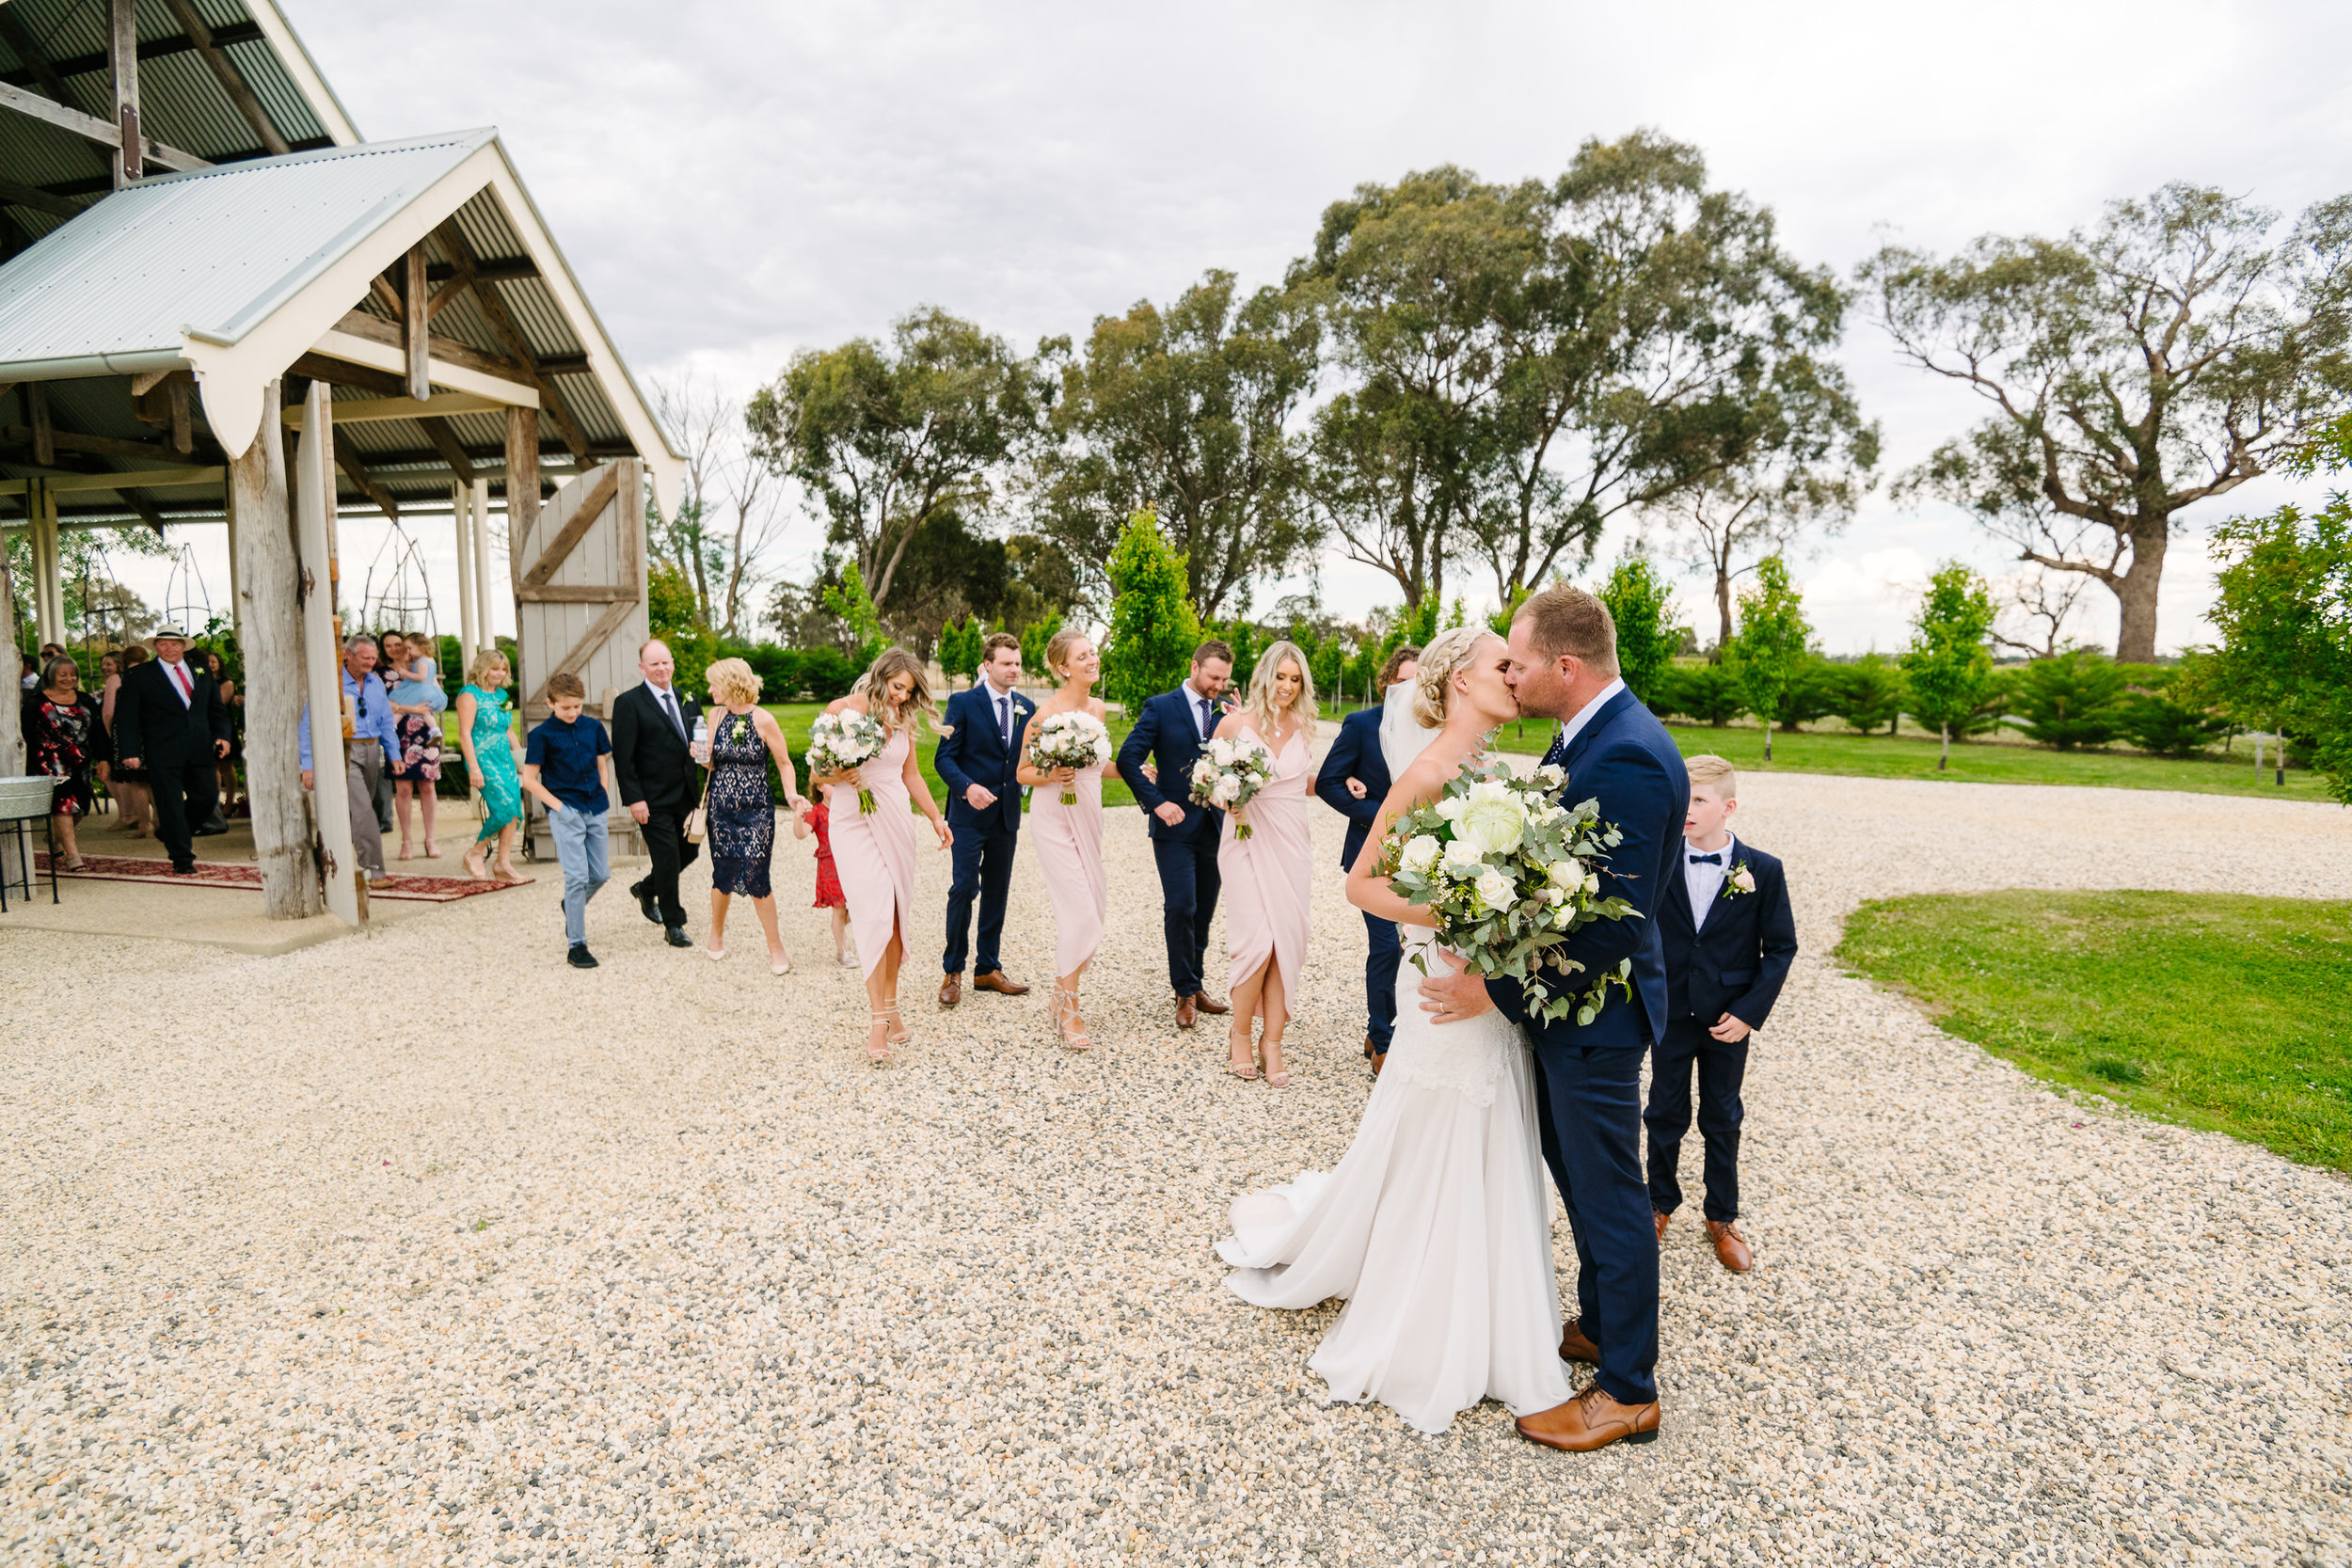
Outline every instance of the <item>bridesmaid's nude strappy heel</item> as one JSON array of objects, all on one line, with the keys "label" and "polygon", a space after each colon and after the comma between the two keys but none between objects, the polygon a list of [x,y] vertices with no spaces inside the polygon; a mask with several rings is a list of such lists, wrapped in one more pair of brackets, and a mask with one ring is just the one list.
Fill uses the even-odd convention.
[{"label": "bridesmaid's nude strappy heel", "polygon": [[1092,1042],[1089,1036],[1082,1030],[1073,1033],[1070,1027],[1070,1022],[1080,1019],[1076,990],[1066,990],[1057,980],[1053,988],[1055,1025],[1064,1047],[1074,1052],[1091,1050]]}]

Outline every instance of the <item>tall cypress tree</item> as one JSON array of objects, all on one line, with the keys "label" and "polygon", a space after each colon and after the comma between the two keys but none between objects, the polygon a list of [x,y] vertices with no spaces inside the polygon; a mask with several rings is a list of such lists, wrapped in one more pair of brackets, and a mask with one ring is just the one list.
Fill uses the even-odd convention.
[{"label": "tall cypress tree", "polygon": [[1170,548],[1152,512],[1133,513],[1108,562],[1107,573],[1114,595],[1109,634],[1102,659],[1102,683],[1105,696],[1134,714],[1149,697],[1173,689],[1188,675],[1192,653],[1200,639],[1200,627],[1189,596],[1186,559]]}]

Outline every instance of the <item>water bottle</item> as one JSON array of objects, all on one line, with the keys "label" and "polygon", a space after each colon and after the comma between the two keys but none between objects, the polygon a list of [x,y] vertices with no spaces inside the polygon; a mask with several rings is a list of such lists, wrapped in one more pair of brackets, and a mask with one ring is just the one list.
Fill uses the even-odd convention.
[{"label": "water bottle", "polygon": [[706,719],[698,714],[694,725],[691,745],[691,753],[695,760],[707,766],[708,762],[708,732]]}]

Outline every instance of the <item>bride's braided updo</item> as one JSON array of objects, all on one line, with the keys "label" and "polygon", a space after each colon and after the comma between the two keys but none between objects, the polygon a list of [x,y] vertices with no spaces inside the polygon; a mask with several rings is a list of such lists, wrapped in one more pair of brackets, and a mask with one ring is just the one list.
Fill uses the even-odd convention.
[{"label": "bride's braided updo", "polygon": [[1445,723],[1450,700],[1452,677],[1469,664],[1478,641],[1492,634],[1484,626],[1464,626],[1447,629],[1430,641],[1422,651],[1419,661],[1413,707],[1414,717],[1425,728],[1439,728]]}]

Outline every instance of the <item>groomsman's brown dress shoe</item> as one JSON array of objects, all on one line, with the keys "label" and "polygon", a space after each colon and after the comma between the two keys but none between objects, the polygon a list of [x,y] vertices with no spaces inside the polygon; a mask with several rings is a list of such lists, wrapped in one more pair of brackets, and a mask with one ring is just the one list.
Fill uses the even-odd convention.
[{"label": "groomsman's brown dress shoe", "polygon": [[985,990],[1009,996],[1020,996],[1027,993],[1031,988],[1027,985],[1012,981],[999,970],[976,974],[973,983],[973,990]]},{"label": "groomsman's brown dress shoe", "polygon": [[945,978],[938,995],[938,1004],[944,1007],[952,1007],[958,1004],[961,995],[961,976],[958,974],[948,974]]},{"label": "groomsman's brown dress shoe", "polygon": [[1671,1216],[1667,1212],[1653,1211],[1657,1239],[1661,1243],[1667,1231]]},{"label": "groomsman's brown dress shoe", "polygon": [[1571,1322],[1565,1325],[1559,1354],[1563,1360],[1598,1366],[1598,1353],[1597,1345],[1583,1335],[1578,1323]]},{"label": "groomsman's brown dress shoe", "polygon": [[1706,1228],[1719,1261],[1729,1271],[1743,1274],[1751,1271],[1753,1264],[1751,1248],[1731,1222],[1715,1222],[1706,1221]]},{"label": "groomsman's brown dress shoe", "polygon": [[1622,1404],[1595,1384],[1565,1403],[1516,1420],[1518,1434],[1530,1441],[1565,1451],[1589,1452],[1621,1440],[1640,1444],[1654,1441],[1660,1433],[1661,1411],[1658,1402],[1636,1405]]},{"label": "groomsman's brown dress shoe", "polygon": [[1224,1015],[1231,1012],[1230,1004],[1212,999],[1205,991],[1196,991],[1192,999],[1199,1011],[1217,1015]]},{"label": "groomsman's brown dress shoe", "polygon": [[1176,1021],[1178,1028],[1190,1031],[1197,1024],[1197,1011],[1194,994],[1185,994],[1178,996],[1176,1006]]}]

